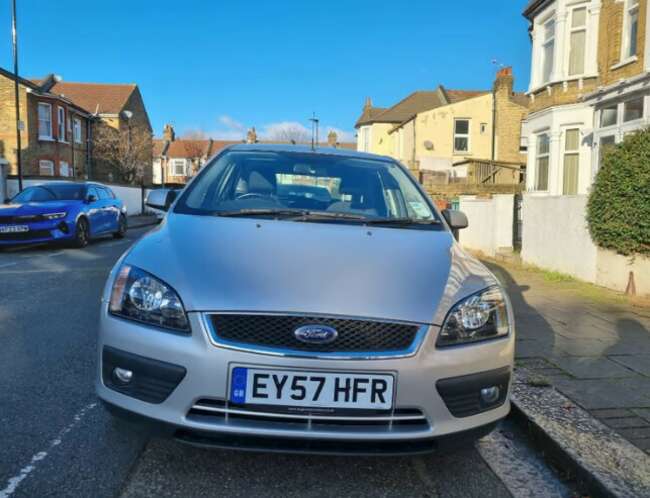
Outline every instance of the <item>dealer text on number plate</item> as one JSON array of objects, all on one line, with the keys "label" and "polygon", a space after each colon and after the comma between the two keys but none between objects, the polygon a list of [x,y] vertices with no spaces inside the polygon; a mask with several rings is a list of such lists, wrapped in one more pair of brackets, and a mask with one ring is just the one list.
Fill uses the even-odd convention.
[{"label": "dealer text on number plate", "polygon": [[256,404],[295,407],[316,407],[369,409],[386,410],[392,407],[394,380],[392,375],[382,374],[315,372],[249,368],[236,366],[231,371],[230,401],[239,404]]}]

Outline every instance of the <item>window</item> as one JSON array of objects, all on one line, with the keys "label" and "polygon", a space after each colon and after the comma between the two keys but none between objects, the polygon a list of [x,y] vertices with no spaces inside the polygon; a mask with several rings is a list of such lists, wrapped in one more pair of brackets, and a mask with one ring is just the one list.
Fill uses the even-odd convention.
[{"label": "window", "polygon": [[456,119],[454,122],[454,152],[469,152],[469,129],[470,123],[468,119]]},{"label": "window", "polygon": [[554,63],[555,32],[555,20],[550,18],[543,26],[542,58],[542,83],[546,83],[550,82],[552,75]]},{"label": "window", "polygon": [[569,76],[580,75],[584,73],[585,65],[586,33],[587,7],[580,7],[572,10],[571,18],[570,39],[569,66]]},{"label": "window", "polygon": [[626,0],[626,6],[624,23],[622,49],[623,47],[622,60],[628,59],[637,55],[637,44],[639,17],[639,0]]},{"label": "window", "polygon": [[67,177],[72,176],[70,168],[67,162],[65,161],[60,161],[59,164],[59,172],[60,176]]},{"label": "window", "polygon": [[57,137],[59,141],[66,141],[65,126],[65,111],[63,107],[57,107],[57,123],[58,127],[57,128],[58,132]]},{"label": "window", "polygon": [[550,140],[548,134],[542,134],[537,137],[537,152],[536,161],[535,182],[534,189],[538,191],[544,191],[548,190],[548,177],[550,148]]},{"label": "window", "polygon": [[39,175],[44,176],[53,176],[54,174],[54,165],[53,161],[47,160],[40,160],[39,163]]},{"label": "window", "polygon": [[46,103],[38,103],[38,112],[39,134],[39,139],[52,139],[52,124],[51,105]]},{"label": "window", "polygon": [[370,151],[370,132],[369,128],[365,127],[363,128],[362,129],[362,137],[363,151],[368,152]]},{"label": "window", "polygon": [[580,129],[568,129],[565,134],[564,162],[563,183],[563,195],[576,195],[578,187],[579,161]]},{"label": "window", "polygon": [[602,167],[602,162],[606,154],[607,150],[615,146],[616,144],[615,135],[606,136],[601,138],[599,144],[599,153],[598,168]]},{"label": "window", "polygon": [[174,176],[185,176],[186,172],[185,168],[186,164],[186,163],[185,159],[173,159],[172,162],[172,173],[170,173]]},{"label": "window", "polygon": [[101,187],[97,187],[96,189],[98,193],[100,201],[101,200],[106,200],[110,199],[110,198],[109,194],[106,189]]},{"label": "window", "polygon": [[644,101],[643,97],[639,97],[639,98],[625,102],[624,105],[623,117],[623,121],[626,122],[642,118],[644,113],[643,111],[644,105]]},{"label": "window", "polygon": [[74,118],[73,123],[73,137],[75,142],[80,144],[81,142],[82,144],[81,131],[81,120],[78,118]]},{"label": "window", "polygon": [[613,104],[601,110],[600,123],[600,128],[615,125],[617,122],[617,104]]}]

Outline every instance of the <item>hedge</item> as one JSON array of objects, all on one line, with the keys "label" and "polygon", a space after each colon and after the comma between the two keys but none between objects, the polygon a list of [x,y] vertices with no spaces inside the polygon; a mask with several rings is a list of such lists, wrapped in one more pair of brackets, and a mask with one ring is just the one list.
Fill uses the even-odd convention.
[{"label": "hedge", "polygon": [[646,129],[626,136],[623,142],[601,151],[604,156],[589,198],[587,213],[588,226],[593,240],[598,246],[613,250],[624,255],[650,255],[650,130]]}]

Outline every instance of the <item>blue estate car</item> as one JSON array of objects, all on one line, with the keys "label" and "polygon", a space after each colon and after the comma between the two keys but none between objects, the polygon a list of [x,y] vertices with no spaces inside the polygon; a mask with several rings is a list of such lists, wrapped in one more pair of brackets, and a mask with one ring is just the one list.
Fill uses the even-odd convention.
[{"label": "blue estate car", "polygon": [[111,189],[99,183],[90,183],[51,182],[28,187],[4,205],[0,205],[0,246],[19,244],[54,242],[64,242],[79,248],[86,246],[90,238],[101,235],[112,234],[117,238],[123,238],[127,230],[126,209],[121,200],[117,198]]}]

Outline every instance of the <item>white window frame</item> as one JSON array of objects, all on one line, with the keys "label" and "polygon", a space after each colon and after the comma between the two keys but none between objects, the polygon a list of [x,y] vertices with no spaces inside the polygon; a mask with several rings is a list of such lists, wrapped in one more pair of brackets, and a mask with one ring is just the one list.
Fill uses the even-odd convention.
[{"label": "white window frame", "polygon": [[[180,158],[175,158],[171,159],[171,171],[170,175],[173,176],[186,176],[187,172],[187,163],[186,159]],[[179,174],[177,168],[180,165],[182,165],[183,172]]]},{"label": "white window frame", "polygon": [[[54,176],[54,162],[50,160],[39,160],[39,176]],[[43,173],[44,168],[45,169],[49,170],[49,173]]]},{"label": "white window frame", "polygon": [[[580,128],[574,128],[567,128],[564,132],[562,163],[562,191],[563,195],[577,195],[579,189],[580,171],[580,152],[581,132]],[[564,191],[566,186],[564,181],[565,179],[565,173],[567,161],[567,156],[573,156],[573,155],[577,156],[577,167],[576,192],[573,194],[565,194]],[[568,132],[577,132],[578,138],[578,143],[575,149],[567,149],[567,144]]]},{"label": "white window frame", "polygon": [[[624,0],[623,27],[622,31],[621,56],[620,55],[621,62],[636,60],[639,51],[638,40],[640,21],[639,12],[640,14],[640,0]],[[636,15],[637,28],[635,44],[636,44],[636,49],[634,54],[629,53],[631,46],[631,20],[634,15]]]},{"label": "white window frame", "polygon": [[[59,163],[59,175],[61,176],[72,177],[72,170],[69,163],[66,161],[60,160]],[[67,167],[68,173],[67,175],[63,175],[63,168],[64,164]]]},{"label": "white window frame", "polygon": [[[540,81],[542,85],[551,83],[553,79],[555,66],[557,62],[555,55],[555,46],[557,38],[557,24],[554,13],[553,14],[540,23],[541,35],[541,53],[539,59],[541,61],[540,76]],[[544,71],[546,64],[546,46],[552,43],[553,44],[552,57],[552,62],[549,73],[548,78],[545,77]],[[546,25],[552,22],[554,26],[552,37],[546,38],[547,34]]]},{"label": "white window frame", "polygon": [[[543,132],[538,134],[536,138],[535,149],[535,176],[534,180],[533,189],[536,192],[548,192],[550,187],[550,159],[551,153],[550,132]],[[546,184],[546,188],[542,189],[538,188],[539,178],[539,158],[547,158]],[[539,146],[540,138],[546,136],[549,144],[548,151],[544,153],[539,154]]]},{"label": "white window frame", "polygon": [[[453,148],[454,154],[470,154],[471,148],[471,118],[455,118],[453,126]],[[467,121],[467,133],[465,134],[456,132],[456,123],[459,121]],[[467,138],[467,150],[460,150],[456,149],[456,138]]]},{"label": "white window frame", "polygon": [[[586,74],[588,44],[588,34],[589,12],[588,5],[585,3],[581,3],[573,6],[569,9],[568,24],[569,30],[566,42],[566,73],[568,78],[577,78]],[[575,33],[581,31],[585,32],[583,54],[583,65],[582,72],[573,74],[570,73],[571,43],[572,35]],[[585,9],[585,21],[583,26],[573,27],[573,18],[575,10]]]},{"label": "white window frame", "polygon": [[57,140],[60,142],[66,142],[66,115],[65,108],[61,106],[57,106]]},{"label": "white window frame", "polygon": [[[53,140],[52,131],[52,105],[48,103],[44,102],[38,102],[37,110],[38,116],[38,135],[40,140]],[[45,135],[41,134],[41,122],[48,122],[49,135]],[[49,116],[49,120],[45,120],[41,118],[41,109],[46,107]]]},{"label": "white window frame", "polygon": [[75,117],[74,119],[73,117],[73,139],[75,143],[81,144],[82,142],[81,122],[80,118]]}]

